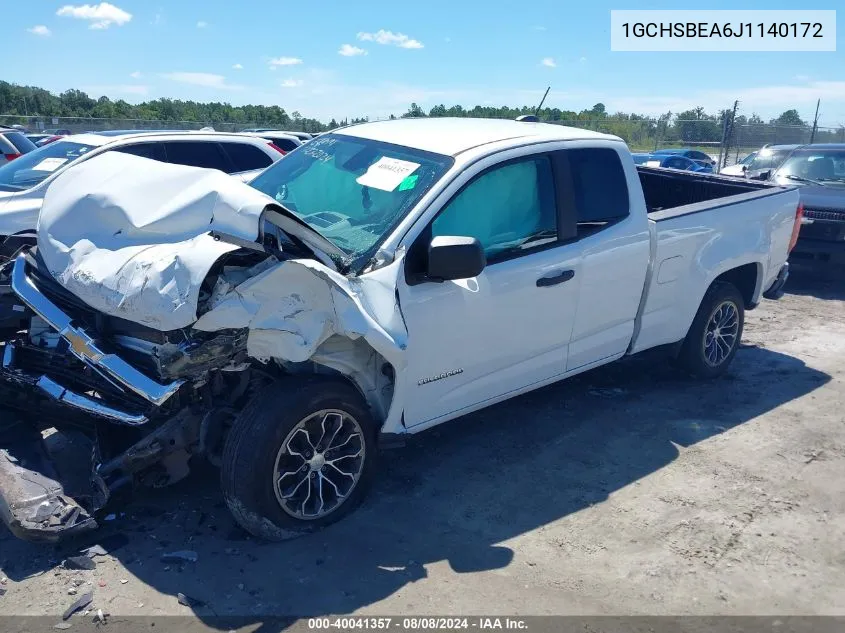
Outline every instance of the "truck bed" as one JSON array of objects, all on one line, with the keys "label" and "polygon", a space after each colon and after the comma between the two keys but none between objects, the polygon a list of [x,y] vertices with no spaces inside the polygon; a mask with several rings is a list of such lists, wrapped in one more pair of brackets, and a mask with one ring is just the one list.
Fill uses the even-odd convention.
[{"label": "truck bed", "polygon": [[654,220],[658,220],[715,208],[720,205],[712,202],[723,198],[725,204],[730,204],[772,194],[778,193],[782,188],[760,181],[753,181],[732,177],[671,170],[660,168],[637,166],[638,173],[642,188],[649,217]]}]

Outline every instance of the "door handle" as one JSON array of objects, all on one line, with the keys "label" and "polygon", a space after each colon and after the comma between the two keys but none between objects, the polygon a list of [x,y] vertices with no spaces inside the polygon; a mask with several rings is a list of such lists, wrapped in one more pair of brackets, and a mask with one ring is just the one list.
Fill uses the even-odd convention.
[{"label": "door handle", "polygon": [[536,282],[536,287],[544,287],[553,286],[567,281],[571,279],[575,276],[575,270],[565,270],[549,276],[539,278]]}]

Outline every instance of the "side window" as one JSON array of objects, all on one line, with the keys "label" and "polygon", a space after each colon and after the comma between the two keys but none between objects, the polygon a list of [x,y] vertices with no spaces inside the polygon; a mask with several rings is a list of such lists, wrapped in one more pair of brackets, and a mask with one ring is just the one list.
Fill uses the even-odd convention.
[{"label": "side window", "polygon": [[547,156],[538,156],[494,168],[476,177],[451,200],[431,224],[431,236],[465,236],[477,238],[484,247],[488,262],[492,263],[557,241],[557,224],[553,177],[550,161]]},{"label": "side window", "polygon": [[294,141],[290,139],[284,138],[274,138],[272,140],[275,145],[286,152],[290,152],[299,147],[299,144]]},{"label": "side window", "polygon": [[167,162],[167,158],[165,154],[163,146],[159,143],[143,143],[139,144],[127,145],[115,148],[113,151],[130,154],[138,156],[163,162]]},{"label": "side window", "polygon": [[244,143],[230,142],[226,142],[221,145],[229,156],[235,172],[240,172],[252,170],[262,169],[273,163],[272,159],[264,152],[257,147]]},{"label": "side window", "polygon": [[228,173],[233,171],[217,142],[181,141],[165,142],[168,163],[215,169]]},{"label": "side window", "polygon": [[570,165],[574,204],[576,209],[577,236],[581,238],[594,233],[629,216],[628,186],[623,167],[616,151],[609,148],[585,148],[566,151],[566,155]]},{"label": "side window", "polygon": [[665,166],[670,168],[679,169],[685,169],[688,165],[684,160],[678,157],[673,157],[665,160]]}]

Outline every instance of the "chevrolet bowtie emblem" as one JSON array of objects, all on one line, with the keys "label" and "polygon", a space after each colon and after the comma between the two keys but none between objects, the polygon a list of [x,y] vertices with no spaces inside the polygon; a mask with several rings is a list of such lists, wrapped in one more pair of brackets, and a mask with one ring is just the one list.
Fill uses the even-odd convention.
[{"label": "chevrolet bowtie emblem", "polygon": [[102,357],[102,353],[91,345],[85,338],[75,331],[69,329],[62,332],[62,336],[66,339],[72,352],[79,358],[97,361]]}]

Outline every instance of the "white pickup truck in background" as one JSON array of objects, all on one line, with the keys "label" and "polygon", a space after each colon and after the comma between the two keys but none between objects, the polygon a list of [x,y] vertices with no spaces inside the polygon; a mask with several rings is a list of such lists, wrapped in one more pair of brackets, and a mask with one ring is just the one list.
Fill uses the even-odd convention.
[{"label": "white pickup truck in background", "polygon": [[[186,476],[189,457],[201,455],[221,466],[223,495],[239,524],[261,538],[280,539],[315,530],[342,517],[360,503],[375,472],[377,448],[461,415],[646,349],[665,346],[687,371],[704,378],[724,373],[739,347],[745,311],[781,294],[801,217],[797,190],[717,176],[636,167],[624,142],[615,137],[555,125],[498,120],[432,119],[366,123],[322,135],[261,174],[250,186],[211,172],[114,154],[88,160],[59,176],[47,192],[38,228],[38,248],[22,252],[3,269],[16,319],[3,337],[3,402],[27,411],[37,396],[39,415],[29,436],[3,446],[10,457],[25,451],[28,461],[0,459],[0,517],[22,538],[50,540],[96,527],[96,517],[113,490],[130,482],[160,486]],[[71,435],[92,468],[90,490],[65,490],[61,472],[34,466],[44,424]]]}]

